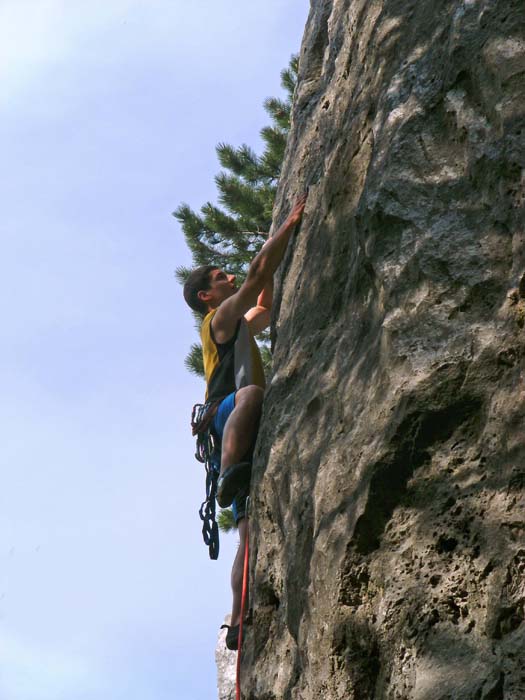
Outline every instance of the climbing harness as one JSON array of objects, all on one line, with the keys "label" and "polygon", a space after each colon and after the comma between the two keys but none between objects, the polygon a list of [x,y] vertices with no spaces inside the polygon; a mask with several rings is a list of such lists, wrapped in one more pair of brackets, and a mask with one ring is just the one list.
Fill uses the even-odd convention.
[{"label": "climbing harness", "polygon": [[[243,576],[241,606],[239,627],[238,646],[236,669],[236,700],[241,700],[241,659],[243,636],[243,623],[248,589],[249,569],[249,525],[247,525],[244,555]],[[250,501],[248,496],[246,503],[246,516],[248,519]]]},{"label": "climbing harness", "polygon": [[220,401],[215,401],[202,404],[197,404],[193,407],[191,421],[192,433],[196,438],[196,449],[195,458],[205,465],[206,475],[206,497],[198,511],[203,524],[202,531],[204,543],[209,548],[209,555],[212,560],[218,559],[219,553],[219,531],[216,519],[216,496],[220,465],[220,446],[215,442],[210,430],[210,426]]}]

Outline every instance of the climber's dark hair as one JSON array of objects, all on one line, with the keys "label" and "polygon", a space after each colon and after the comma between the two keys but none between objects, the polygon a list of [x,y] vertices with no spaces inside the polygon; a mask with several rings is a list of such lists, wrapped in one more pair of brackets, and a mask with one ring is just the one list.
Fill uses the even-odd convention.
[{"label": "climber's dark hair", "polygon": [[209,309],[203,301],[198,298],[198,292],[210,290],[210,273],[214,270],[219,269],[214,265],[204,265],[191,271],[184,285],[183,290],[184,298],[187,304],[195,311],[204,317]]}]

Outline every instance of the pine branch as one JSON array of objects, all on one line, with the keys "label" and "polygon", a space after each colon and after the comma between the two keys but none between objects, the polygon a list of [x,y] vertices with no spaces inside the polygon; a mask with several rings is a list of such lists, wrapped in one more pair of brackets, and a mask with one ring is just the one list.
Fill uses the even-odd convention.
[{"label": "pine branch", "polygon": [[175,271],[175,276],[180,284],[184,285],[191,271],[191,269],[184,266],[178,266]]},{"label": "pine branch", "polygon": [[233,511],[229,508],[227,509],[222,509],[219,513],[217,519],[217,523],[219,528],[222,532],[227,533],[238,528],[233,515]]},{"label": "pine branch", "polygon": [[204,377],[204,367],[202,351],[202,347],[199,343],[195,343],[191,345],[190,351],[186,357],[184,361],[185,367],[192,373],[200,377]]},{"label": "pine branch", "polygon": [[295,54],[291,56],[289,66],[281,71],[281,86],[288,94],[288,99],[291,104],[296,86],[299,66],[299,56]]},{"label": "pine branch", "polygon": [[272,118],[278,127],[286,131],[290,128],[290,106],[289,102],[286,102],[277,98],[267,98],[264,103],[264,107],[267,112]]},{"label": "pine branch", "polygon": [[219,200],[226,209],[232,213],[240,217],[243,222],[248,222],[242,227],[250,229],[255,228],[258,226],[266,227],[272,222],[268,222],[265,216],[265,191],[261,188],[255,188],[245,183],[238,177],[221,172],[215,178],[216,183],[219,191]]},{"label": "pine branch", "polygon": [[207,228],[217,233],[217,243],[227,241],[232,237],[235,241],[240,234],[241,228],[237,219],[227,214],[212,203],[209,202],[203,206],[201,210],[204,217],[204,223]]},{"label": "pine branch", "polygon": [[221,166],[229,170],[234,174],[253,184],[257,184],[261,178],[259,159],[253,150],[245,144],[238,148],[235,148],[227,144],[221,143],[216,147],[217,155]]}]

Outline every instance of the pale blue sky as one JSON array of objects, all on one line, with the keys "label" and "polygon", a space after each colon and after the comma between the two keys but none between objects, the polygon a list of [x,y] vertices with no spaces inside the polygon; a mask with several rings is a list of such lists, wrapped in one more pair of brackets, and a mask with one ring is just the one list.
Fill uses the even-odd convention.
[{"label": "pale blue sky", "polygon": [[223,536],[220,562],[211,562],[202,541],[197,510],[203,495],[203,474],[195,460],[188,424],[191,405],[202,397],[203,383],[185,372],[182,361],[196,333],[172,273],[177,265],[191,262],[172,212],[182,200],[196,207],[215,197],[214,175],[218,169],[214,148],[219,141],[259,146],[258,130],[268,122],[261,105],[265,97],[280,94],[279,72],[298,49],[309,7],[305,0],[220,0],[183,3],[176,0],[1,0],[0,5],[1,282],[0,407],[0,700],[208,700],[215,697],[214,650],[217,630],[230,606],[229,573],[237,538]]}]

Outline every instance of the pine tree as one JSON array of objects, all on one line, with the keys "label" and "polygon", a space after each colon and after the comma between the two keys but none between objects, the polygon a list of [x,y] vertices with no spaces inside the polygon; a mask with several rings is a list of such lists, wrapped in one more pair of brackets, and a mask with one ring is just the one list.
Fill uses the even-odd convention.
[{"label": "pine tree", "polygon": [[[236,275],[239,283],[244,279],[248,265],[261,248],[271,225],[273,204],[285,150],[290,123],[291,106],[297,78],[298,56],[292,56],[288,67],[281,72],[281,84],[285,92],[285,99],[267,98],[263,106],[273,122],[261,130],[261,136],[264,143],[263,153],[259,156],[246,144],[236,147],[220,142],[215,150],[223,170],[214,178],[218,189],[218,199],[222,208],[207,201],[196,214],[187,204],[182,203],[173,214],[180,223],[195,266],[212,264]],[[199,376],[203,376],[202,352],[199,344],[195,343],[191,347],[185,362],[187,369]],[[176,277],[183,285],[191,269],[180,266],[176,271]],[[196,317],[199,329],[201,319]],[[268,350],[264,354],[268,360]]]},{"label": "pine tree", "polygon": [[[289,131],[292,100],[297,80],[298,56],[292,56],[288,67],[281,72],[281,85],[285,92],[285,99],[267,98],[264,103],[265,110],[271,118],[272,124],[263,128],[260,134],[265,145],[263,152],[259,157],[246,143],[237,148],[223,143],[218,144],[216,151],[222,170],[215,179],[219,193],[218,199],[223,209],[208,202],[201,207],[199,215],[186,204],[181,204],[173,214],[180,223],[195,266],[213,264],[236,275],[239,283],[244,279],[248,265],[261,248],[272,223],[272,209],[285,151],[287,136]],[[185,365],[188,370],[200,376],[204,376],[201,344],[193,343],[185,360]],[[221,531],[228,532],[237,527],[231,509],[222,509],[218,516],[218,524]],[[261,334],[261,350],[264,364],[270,365],[271,357],[266,334]],[[191,269],[179,267],[176,271],[177,280],[183,285]],[[196,316],[197,329],[200,329],[201,318]]]}]

